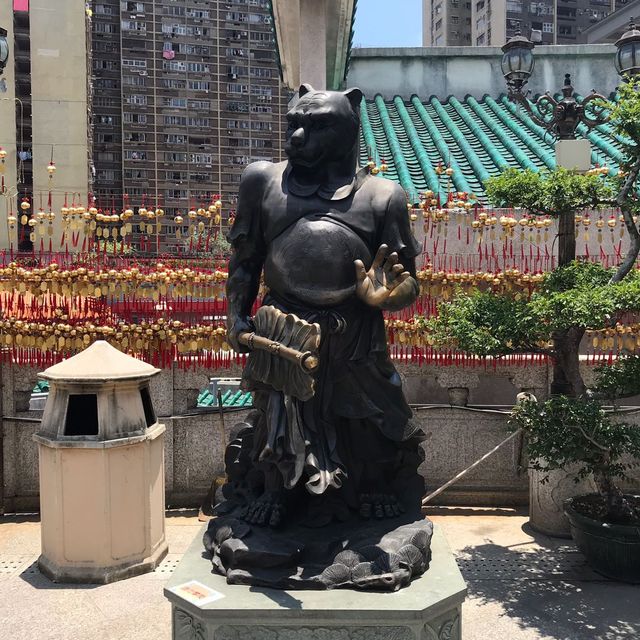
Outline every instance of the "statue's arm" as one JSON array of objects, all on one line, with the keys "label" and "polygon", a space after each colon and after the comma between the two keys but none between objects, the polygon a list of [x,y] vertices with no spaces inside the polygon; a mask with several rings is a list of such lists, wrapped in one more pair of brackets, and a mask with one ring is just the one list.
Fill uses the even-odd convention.
[{"label": "statue's arm", "polygon": [[229,340],[235,351],[248,352],[247,348],[238,344],[237,337],[241,332],[253,330],[250,313],[258,294],[261,274],[266,251],[262,225],[262,202],[267,169],[266,163],[256,163],[248,167],[243,174],[239,188],[239,195],[235,221],[229,236],[233,251],[229,264],[226,290],[227,302],[227,325]]}]

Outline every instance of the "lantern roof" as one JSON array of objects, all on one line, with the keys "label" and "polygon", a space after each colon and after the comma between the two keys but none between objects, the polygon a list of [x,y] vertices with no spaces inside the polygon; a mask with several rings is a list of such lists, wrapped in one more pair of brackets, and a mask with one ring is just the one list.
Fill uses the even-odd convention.
[{"label": "lantern roof", "polygon": [[127,380],[149,378],[157,374],[160,370],[142,361],[125,354],[103,340],[98,340],[82,352],[57,364],[38,374],[42,378],[54,381],[65,381],[79,383],[85,381],[89,382]]}]

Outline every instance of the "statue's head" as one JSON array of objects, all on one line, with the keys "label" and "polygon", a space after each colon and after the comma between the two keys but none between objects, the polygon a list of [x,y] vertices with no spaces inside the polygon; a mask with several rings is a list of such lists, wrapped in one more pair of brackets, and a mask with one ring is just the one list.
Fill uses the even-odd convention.
[{"label": "statue's head", "polygon": [[351,155],[358,142],[359,112],[362,93],[357,87],[342,92],[332,91],[317,91],[307,84],[303,84],[299,90],[299,100],[287,115],[288,125],[285,150],[292,165],[307,168],[316,168],[330,162],[341,161]]}]

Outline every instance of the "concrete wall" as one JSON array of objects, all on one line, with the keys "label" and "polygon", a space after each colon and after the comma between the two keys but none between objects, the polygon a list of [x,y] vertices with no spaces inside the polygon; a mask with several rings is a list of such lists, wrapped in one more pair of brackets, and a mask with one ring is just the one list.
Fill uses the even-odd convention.
[{"label": "concrete wall", "polygon": [[[549,370],[545,365],[463,368],[399,364],[398,369],[402,378],[408,400],[414,407],[414,417],[420,424],[426,436],[424,447],[426,459],[421,469],[429,491],[436,489],[502,441],[506,436],[507,413],[518,392],[527,389],[543,399],[548,394]],[[203,413],[196,410],[197,393],[207,386],[210,377],[240,375],[238,368],[230,370],[164,371],[153,379],[151,390],[157,415],[166,426],[165,455],[166,502],[169,507],[199,506],[215,477],[223,475],[223,450],[219,418],[216,413]],[[40,413],[28,411],[28,401],[37,377],[37,370],[31,367],[3,365],[2,370],[2,419],[0,426],[4,471],[0,505],[7,512],[39,509],[39,498],[37,448],[31,437],[40,429]],[[436,500],[433,504],[494,505],[502,506],[528,504],[528,476],[520,470],[520,442],[514,440]],[[463,386],[470,388],[470,403],[476,405],[503,405],[499,407],[478,407],[455,408],[448,406],[448,387]],[[225,413],[226,434],[228,442],[234,437],[247,410]],[[640,471],[633,485],[640,490]],[[592,372],[584,370],[588,380]]]},{"label": "concrete wall", "polygon": [[[434,95],[443,100],[450,94],[462,99],[468,94],[480,98],[487,93],[493,96],[505,93],[505,84],[500,65],[502,53],[499,47],[432,47],[428,48],[357,48],[353,50],[347,82],[348,87],[358,86],[370,99],[379,93],[387,100],[397,95],[408,98],[415,93],[425,100]],[[606,95],[613,92],[619,81],[613,62],[615,50],[614,45],[566,45],[562,46],[537,46],[534,51],[536,65],[529,87],[534,94],[561,90],[565,73],[570,73],[576,91],[584,96],[593,89]]]}]

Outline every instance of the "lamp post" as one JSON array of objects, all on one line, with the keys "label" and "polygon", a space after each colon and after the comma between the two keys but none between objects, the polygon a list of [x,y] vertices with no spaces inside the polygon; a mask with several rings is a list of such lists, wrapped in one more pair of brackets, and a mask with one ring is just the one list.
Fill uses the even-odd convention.
[{"label": "lamp post", "polygon": [[[581,123],[591,128],[604,123],[606,119],[596,101],[605,100],[604,96],[593,91],[580,102],[576,99],[569,74],[565,74],[564,85],[562,89],[563,97],[558,101],[549,91],[536,99],[533,109],[527,96],[529,92],[524,89],[535,67],[533,52],[534,44],[518,32],[503,46],[502,71],[507,85],[509,99],[521,105],[533,121],[560,140],[574,140],[576,128]],[[593,116],[588,113],[589,106],[595,115]]]},{"label": "lamp post", "polygon": [[633,18],[631,18],[628,29],[615,44],[617,49],[614,61],[616,70],[621,77],[634,77],[640,74],[640,30],[637,29]]}]

